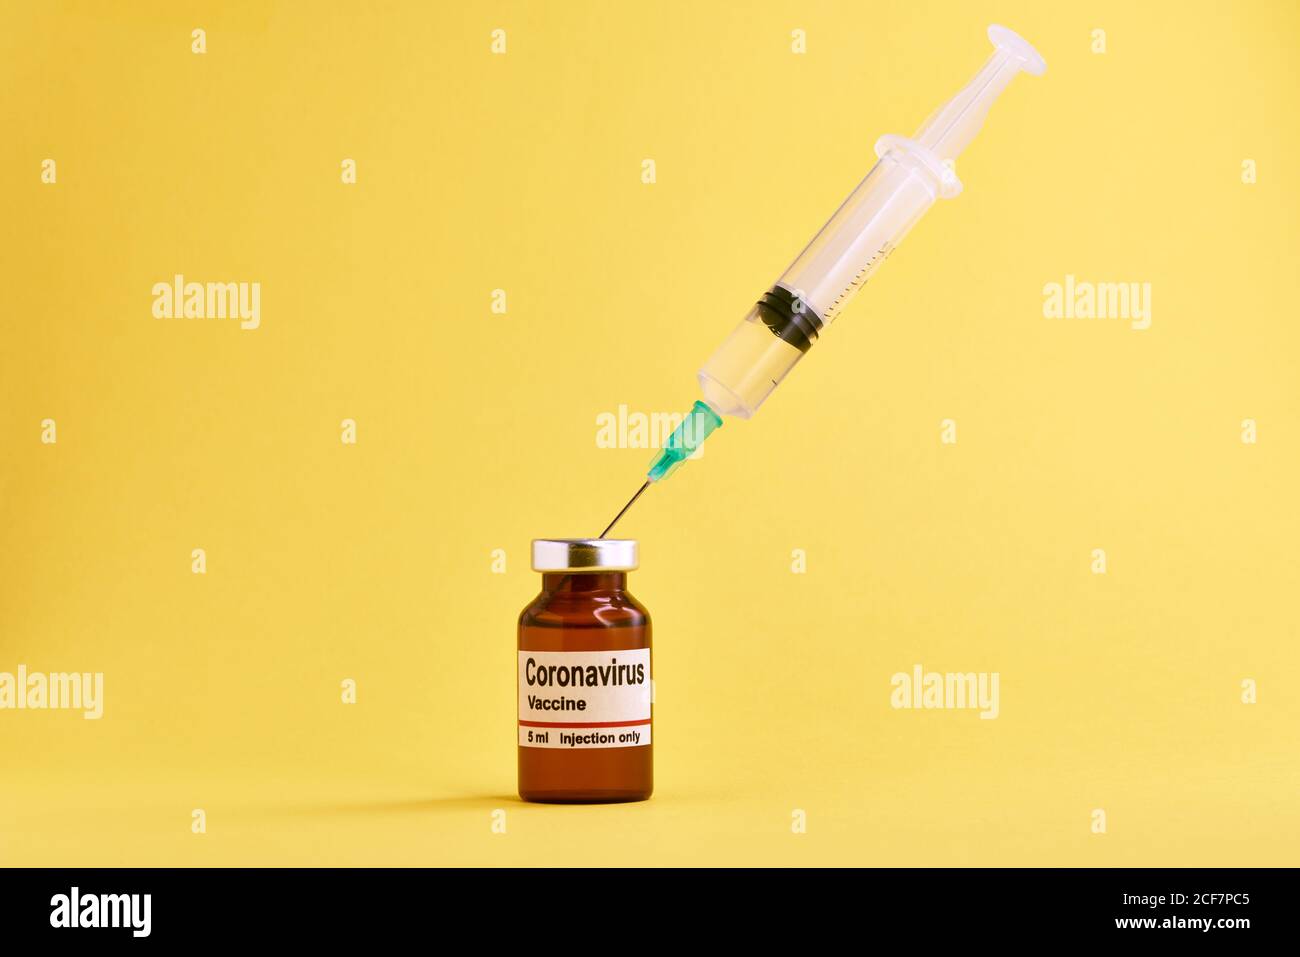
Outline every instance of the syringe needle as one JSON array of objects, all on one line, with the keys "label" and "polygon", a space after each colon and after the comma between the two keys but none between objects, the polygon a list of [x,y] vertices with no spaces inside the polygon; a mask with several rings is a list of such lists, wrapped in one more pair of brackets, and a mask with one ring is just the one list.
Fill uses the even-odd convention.
[{"label": "syringe needle", "polygon": [[618,513],[598,538],[604,539],[623,516],[651,484],[651,481],[647,480],[627,503]]}]

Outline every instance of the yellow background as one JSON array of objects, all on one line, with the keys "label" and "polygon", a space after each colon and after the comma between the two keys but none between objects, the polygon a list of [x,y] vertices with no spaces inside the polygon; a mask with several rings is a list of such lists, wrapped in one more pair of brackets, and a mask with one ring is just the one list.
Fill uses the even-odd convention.
[{"label": "yellow background", "polygon": [[[0,25],[3,328],[0,347],[0,670],[104,671],[105,714],[0,711],[0,861],[6,864],[1295,864],[1300,850],[1296,598],[1300,470],[1297,187],[1300,16],[1294,3],[818,3],[132,4],[4,4]],[[647,804],[593,808],[525,806],[514,799],[515,615],[539,588],[526,553],[531,537],[594,534],[640,483],[650,452],[596,447],[600,412],[686,410],[697,368],[872,164],[879,134],[909,134],[980,67],[994,20],[1022,32],[1049,61],[1046,76],[1017,78],[959,164],[966,193],[934,208],[753,422],[727,422],[699,460],[645,496],[620,531],[643,542],[632,589],[655,617],[657,795]],[[172,276],[262,283],[262,327],[152,319],[151,286]],[[999,672],[1002,715],[891,709],[889,677],[918,663],[930,670]],[[1042,287],[1065,278],[1152,283],[1152,326],[1044,319]],[[208,574],[191,574],[191,549],[207,549]],[[341,419],[357,420],[357,445],[340,443]],[[341,704],[340,681],[357,680],[358,704]],[[57,445],[40,443],[42,419],[57,420]],[[358,161],[357,185],[339,182],[344,158]],[[940,444],[942,419],[957,421],[958,443]],[[1259,443],[1242,444],[1242,419],[1258,421]],[[506,56],[488,50],[496,27],[508,31]],[[1106,549],[1109,573],[1091,573],[1092,549]],[[1258,681],[1258,704],[1240,702],[1244,678]],[[807,550],[807,574],[791,574],[792,549]],[[207,29],[207,54],[190,52],[194,27]],[[57,184],[39,182],[43,159],[57,160]],[[190,833],[193,808],[207,811],[207,834]],[[791,54],[791,30],[806,30],[807,54]],[[507,315],[489,311],[495,288],[507,290]],[[1258,184],[1241,183],[1242,160],[1257,161]],[[807,811],[807,834],[792,834],[792,810]],[[506,550],[508,573],[491,572],[492,550]]]}]

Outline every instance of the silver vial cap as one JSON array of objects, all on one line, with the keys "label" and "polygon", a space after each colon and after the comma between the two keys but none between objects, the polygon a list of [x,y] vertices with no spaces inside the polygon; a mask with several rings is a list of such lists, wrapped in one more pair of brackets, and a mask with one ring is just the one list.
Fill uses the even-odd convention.
[{"label": "silver vial cap", "polygon": [[539,572],[610,572],[635,570],[638,566],[638,544],[637,540],[615,539],[534,539],[532,543],[532,569]]}]

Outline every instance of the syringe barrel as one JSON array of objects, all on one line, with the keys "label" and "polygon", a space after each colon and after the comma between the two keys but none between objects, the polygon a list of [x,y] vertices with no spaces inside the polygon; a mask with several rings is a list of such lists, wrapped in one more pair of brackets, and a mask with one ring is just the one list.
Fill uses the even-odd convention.
[{"label": "syringe barrel", "polygon": [[885,137],[878,146],[879,161],[779,279],[776,286],[762,298],[698,372],[705,399],[719,413],[748,419],[809,349],[822,329],[830,323],[940,195],[947,195],[944,168],[929,157],[918,157],[915,145],[899,137]]},{"label": "syringe barrel", "polygon": [[940,181],[921,163],[916,161],[902,148],[893,148],[891,143],[862,181],[778,280],[778,284],[794,293],[818,318],[823,326],[832,322],[940,194]]},{"label": "syringe barrel", "polygon": [[1041,75],[1047,66],[1033,46],[1008,28],[993,24],[987,32],[995,50],[973,79],[924,123],[913,140],[888,134],[875,145],[879,161],[763,298],[701,368],[698,378],[707,403],[719,414],[749,418],[802,357],[826,325],[832,322],[936,199],[953,197],[962,190],[951,163],[972,141],[992,103],[1020,71]]}]

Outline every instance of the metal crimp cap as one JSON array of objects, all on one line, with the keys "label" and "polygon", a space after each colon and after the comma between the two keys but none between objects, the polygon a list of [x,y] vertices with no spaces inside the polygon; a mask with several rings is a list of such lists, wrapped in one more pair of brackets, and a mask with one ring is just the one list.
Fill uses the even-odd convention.
[{"label": "metal crimp cap", "polygon": [[638,544],[637,540],[617,539],[534,539],[532,543],[532,569],[539,572],[598,572],[629,571],[638,568]]}]

